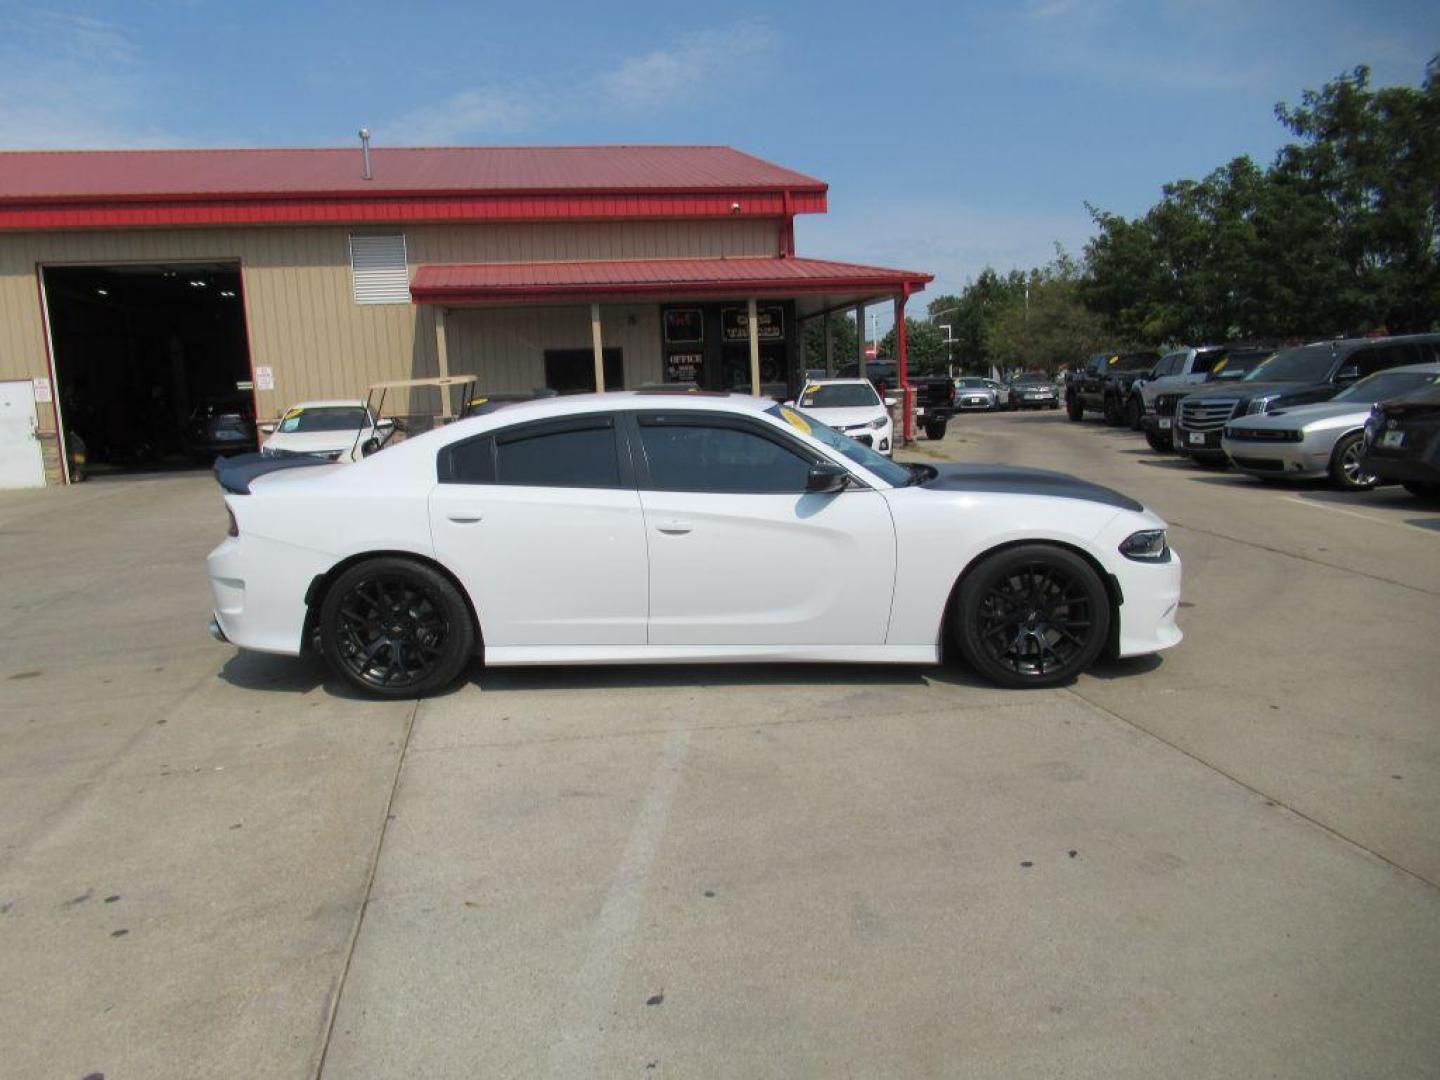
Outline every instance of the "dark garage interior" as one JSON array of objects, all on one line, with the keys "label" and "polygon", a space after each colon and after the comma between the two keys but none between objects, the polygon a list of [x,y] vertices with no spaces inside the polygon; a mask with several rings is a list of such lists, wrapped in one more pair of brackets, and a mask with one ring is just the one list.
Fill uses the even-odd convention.
[{"label": "dark garage interior", "polygon": [[238,264],[174,264],[44,268],[43,272],[63,421],[74,461],[76,445],[83,448],[89,472],[174,468],[209,463],[217,454],[255,449],[253,397]]}]

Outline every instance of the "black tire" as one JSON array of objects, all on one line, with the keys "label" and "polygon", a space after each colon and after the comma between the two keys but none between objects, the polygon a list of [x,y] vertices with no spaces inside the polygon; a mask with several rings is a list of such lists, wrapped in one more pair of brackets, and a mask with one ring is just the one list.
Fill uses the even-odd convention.
[{"label": "black tire", "polygon": [[1362,432],[1351,432],[1340,439],[1333,448],[1329,466],[1329,473],[1333,484],[1342,491],[1365,491],[1373,489],[1378,483],[1378,477],[1365,471],[1361,465],[1364,449]]},{"label": "black tire", "polygon": [[928,439],[935,441],[942,440],[945,436],[948,426],[948,420],[928,421],[925,426],[925,432]]},{"label": "black tire", "polygon": [[1141,431],[1142,423],[1144,413],[1142,400],[1137,396],[1131,396],[1126,403],[1123,416],[1125,425],[1133,431]]},{"label": "black tire", "polygon": [[1060,403],[1056,402],[1052,402],[1046,406],[1048,409],[1053,410],[1058,409]]},{"label": "black tire", "polygon": [[1044,688],[1071,681],[1100,655],[1106,644],[1112,616],[1109,596],[1100,577],[1086,560],[1069,550],[1046,544],[1027,544],[999,551],[986,557],[965,574],[951,608],[949,632],[969,667],[999,685],[1017,688]]},{"label": "black tire", "polygon": [[1078,399],[1072,399],[1067,402],[1066,409],[1068,417],[1071,422],[1080,422],[1083,420],[1084,412],[1083,406]]},{"label": "black tire", "polygon": [[1103,420],[1109,426],[1120,426],[1124,420],[1122,404],[1112,395],[1104,398],[1103,405]]},{"label": "black tire", "polygon": [[1432,499],[1440,498],[1440,483],[1429,483],[1413,481],[1405,481],[1401,486],[1410,494],[1418,498]]},{"label": "black tire", "polygon": [[1167,433],[1162,433],[1156,430],[1150,429],[1145,431],[1146,440],[1151,449],[1160,453],[1170,452],[1173,448],[1173,443],[1171,435]]},{"label": "black tire", "polygon": [[350,685],[370,695],[386,698],[420,698],[444,689],[454,681],[475,654],[476,629],[464,598],[448,578],[428,565],[402,557],[379,557],[356,564],[340,575],[326,592],[319,616],[320,646],[327,661]]}]

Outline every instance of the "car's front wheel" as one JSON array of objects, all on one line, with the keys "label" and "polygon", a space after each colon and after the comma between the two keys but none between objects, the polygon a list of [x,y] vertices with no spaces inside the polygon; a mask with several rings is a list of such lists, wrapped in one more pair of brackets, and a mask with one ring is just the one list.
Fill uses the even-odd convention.
[{"label": "car's front wheel", "polygon": [[1079,422],[1083,420],[1084,412],[1083,406],[1078,399],[1072,399],[1067,402],[1066,408],[1069,420],[1073,422]]},{"label": "car's front wheel", "polygon": [[329,664],[351,685],[368,694],[389,698],[418,698],[437,692],[452,683],[474,654],[475,630],[467,604],[451,581],[432,567],[405,558],[379,557],[362,562],[343,572],[326,593],[319,614],[320,645]]},{"label": "car's front wheel", "polygon": [[1365,491],[1374,488],[1378,482],[1378,478],[1364,469],[1362,463],[1364,448],[1362,432],[1352,432],[1339,440],[1332,453],[1329,469],[1332,481],[1342,490],[1353,491]]},{"label": "car's front wheel", "polygon": [[1046,544],[1027,544],[995,552],[966,573],[952,607],[950,632],[963,657],[976,672],[1003,686],[1022,688],[1052,687],[1072,680],[1101,654],[1109,634],[1111,610],[1104,583],[1086,560],[1066,549]]},{"label": "car's front wheel", "polygon": [[1146,430],[1145,434],[1148,445],[1157,452],[1169,452],[1173,447],[1172,440],[1169,433],[1162,434],[1157,430]]},{"label": "car's front wheel", "polygon": [[1124,423],[1132,430],[1137,431],[1141,430],[1144,412],[1142,400],[1137,396],[1133,396],[1127,399],[1124,411]]},{"label": "car's front wheel", "polygon": [[945,420],[934,420],[926,423],[925,427],[925,431],[927,438],[933,441],[942,440],[946,434],[949,423]]}]

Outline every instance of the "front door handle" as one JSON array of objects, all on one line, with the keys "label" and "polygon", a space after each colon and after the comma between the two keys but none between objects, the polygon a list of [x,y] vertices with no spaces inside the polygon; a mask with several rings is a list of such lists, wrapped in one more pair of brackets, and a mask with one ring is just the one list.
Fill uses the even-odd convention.
[{"label": "front door handle", "polygon": [[657,523],[656,529],[663,534],[670,535],[685,535],[692,531],[692,527],[689,522],[678,519],[668,519]]},{"label": "front door handle", "polygon": [[448,520],[453,523],[464,525],[469,525],[479,523],[482,519],[481,515],[467,516],[449,515]]}]

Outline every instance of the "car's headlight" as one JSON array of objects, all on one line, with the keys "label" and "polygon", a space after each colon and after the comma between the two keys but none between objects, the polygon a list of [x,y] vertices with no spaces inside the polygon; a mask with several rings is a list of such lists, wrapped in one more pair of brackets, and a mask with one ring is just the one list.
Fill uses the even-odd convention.
[{"label": "car's headlight", "polygon": [[1262,414],[1267,412],[1271,403],[1275,400],[1275,396],[1261,396],[1251,399],[1247,405],[1246,414]]},{"label": "car's headlight", "polygon": [[877,430],[883,429],[889,421],[888,418],[880,418],[870,421],[867,427]]},{"label": "car's headlight", "polygon": [[1155,562],[1163,562],[1168,560],[1169,554],[1166,531],[1162,529],[1141,531],[1130,535],[1119,546],[1120,553],[1126,557],[1136,561]]}]

